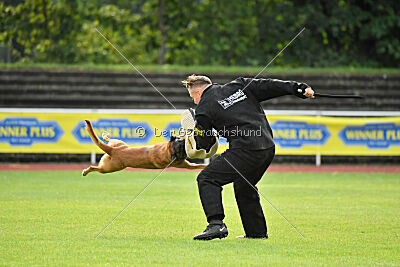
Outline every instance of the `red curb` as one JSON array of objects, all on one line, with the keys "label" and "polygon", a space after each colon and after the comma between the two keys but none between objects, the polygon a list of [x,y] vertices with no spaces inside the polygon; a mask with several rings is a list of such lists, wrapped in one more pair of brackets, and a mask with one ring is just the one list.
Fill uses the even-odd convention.
[{"label": "red curb", "polygon": [[[325,166],[297,165],[271,165],[267,172],[273,172],[310,173],[317,172],[315,173],[328,172],[346,172],[353,173],[357,172],[370,173],[400,173],[400,166],[377,166],[355,165],[331,165]],[[66,171],[71,170],[75,170],[80,171],[89,166],[89,164],[0,164],[0,171],[51,171],[62,170]],[[192,170],[177,168],[168,168],[167,171],[181,171],[198,172],[201,170]],[[138,169],[128,168],[124,171],[159,171],[159,169]]]}]

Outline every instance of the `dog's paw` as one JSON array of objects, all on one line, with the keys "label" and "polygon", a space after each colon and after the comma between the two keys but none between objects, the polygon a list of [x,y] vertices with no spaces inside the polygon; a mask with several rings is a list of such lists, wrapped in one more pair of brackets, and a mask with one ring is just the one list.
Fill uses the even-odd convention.
[{"label": "dog's paw", "polygon": [[102,139],[107,142],[109,142],[110,138],[109,140],[109,133],[106,131],[105,130],[102,134]]},{"label": "dog's paw", "polygon": [[87,174],[87,169],[83,169],[85,170],[82,170],[82,176],[86,176]]}]

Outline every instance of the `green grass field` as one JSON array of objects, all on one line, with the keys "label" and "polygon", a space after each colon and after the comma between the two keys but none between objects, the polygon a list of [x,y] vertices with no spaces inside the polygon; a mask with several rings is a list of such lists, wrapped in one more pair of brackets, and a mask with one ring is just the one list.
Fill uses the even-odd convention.
[{"label": "green grass field", "polygon": [[165,172],[97,240],[93,238],[158,172],[122,172],[104,175],[94,173],[82,178],[79,171],[45,171],[41,172],[0,172],[0,265],[137,265],[158,264],[181,265],[315,265],[377,265],[400,266],[400,174],[308,173],[300,174],[274,173],[266,174],[258,186],[264,195],[279,208],[306,237],[302,238],[264,201],[262,202],[268,222],[270,240],[241,240],[234,238],[243,233],[231,185],[226,186],[223,193],[227,224],[230,234],[226,239],[209,241],[193,241],[192,236],[204,230],[206,224],[198,196],[195,172]]}]

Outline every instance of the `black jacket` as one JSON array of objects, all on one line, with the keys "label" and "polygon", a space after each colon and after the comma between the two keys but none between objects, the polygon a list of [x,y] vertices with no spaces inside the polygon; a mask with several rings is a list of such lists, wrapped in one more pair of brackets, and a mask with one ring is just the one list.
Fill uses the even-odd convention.
[{"label": "black jacket", "polygon": [[[211,135],[211,129],[214,128],[220,136],[227,138],[230,148],[245,148],[251,150],[267,149],[274,146],[272,131],[260,102],[277,97],[287,95],[295,95],[301,98],[307,98],[298,89],[304,90],[308,85],[303,83],[299,83],[294,81],[284,81],[273,79],[263,79],[239,78],[224,85],[214,84],[208,87],[203,93],[200,101],[195,110],[196,123],[196,128],[204,133],[199,138],[204,140],[195,140],[202,144],[207,144],[204,139]],[[202,145],[202,147],[207,149],[212,145]]]}]

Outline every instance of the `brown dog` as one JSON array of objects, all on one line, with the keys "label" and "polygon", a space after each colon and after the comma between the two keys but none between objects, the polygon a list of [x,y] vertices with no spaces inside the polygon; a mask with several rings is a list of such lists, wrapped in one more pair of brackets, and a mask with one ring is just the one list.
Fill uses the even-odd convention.
[{"label": "brown dog", "polygon": [[127,167],[151,169],[160,169],[168,166],[174,157],[174,161],[170,166],[174,167],[192,169],[203,169],[208,165],[204,164],[194,164],[187,161],[184,146],[184,140],[172,138],[168,142],[142,147],[130,147],[123,141],[115,139],[109,139],[107,131],[102,133],[102,138],[109,143],[107,144],[101,141],[95,133],[92,125],[89,120],[85,120],[86,124],[86,128],[93,142],[105,152],[106,152],[101,159],[98,166],[90,166],[82,171],[82,175],[85,176],[90,172],[95,171],[102,173],[108,173],[121,170]]}]

